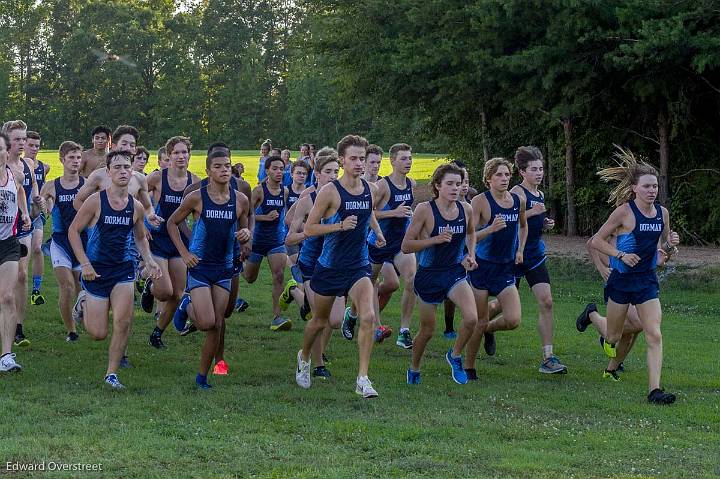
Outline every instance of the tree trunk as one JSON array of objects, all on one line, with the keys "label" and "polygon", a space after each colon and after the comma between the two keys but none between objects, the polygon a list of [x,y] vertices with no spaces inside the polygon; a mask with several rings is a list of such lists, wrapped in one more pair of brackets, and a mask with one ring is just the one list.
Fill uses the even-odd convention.
[{"label": "tree trunk", "polygon": [[669,193],[668,173],[669,169],[669,155],[670,157],[669,145],[668,120],[663,110],[658,113],[658,122],[659,156],[660,165],[659,178],[659,193],[658,198],[661,204],[665,205],[667,201]]},{"label": "tree trunk", "polygon": [[566,117],[563,121],[565,144],[565,162],[566,184],[567,213],[566,232],[567,236],[577,236],[577,215],[575,203],[575,161],[572,132],[572,119]]},{"label": "tree trunk", "polygon": [[490,158],[488,142],[487,127],[487,118],[486,113],[484,109],[484,105],[482,103],[480,106],[481,134],[484,162],[487,162]]}]

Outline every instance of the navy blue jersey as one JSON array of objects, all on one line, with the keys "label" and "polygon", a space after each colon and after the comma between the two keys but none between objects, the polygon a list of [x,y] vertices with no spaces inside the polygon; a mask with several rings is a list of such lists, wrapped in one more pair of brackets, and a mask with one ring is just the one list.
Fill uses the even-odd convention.
[{"label": "navy blue jersey", "polygon": [[618,250],[629,254],[634,253],[640,257],[640,261],[633,268],[614,257],[610,257],[610,265],[612,269],[622,273],[641,273],[654,270],[657,262],[657,253],[658,243],[664,228],[662,209],[659,204],[655,204],[656,214],[652,217],[646,217],[636,206],[635,201],[631,200],[628,203],[635,218],[635,228],[631,232],[617,235],[616,246]]},{"label": "navy blue jersey", "polygon": [[113,266],[135,260],[135,254],[133,230],[134,202],[132,196],[128,195],[128,200],[126,206],[120,210],[113,209],[109,202],[106,190],[99,192],[101,209],[99,217],[96,224],[88,229],[87,255],[93,266]]},{"label": "navy blue jersey", "polygon": [[367,237],[372,211],[372,197],[369,185],[366,181],[361,179],[363,190],[359,195],[353,195],[343,188],[338,179],[333,181],[340,197],[340,204],[336,213],[324,222],[330,224],[339,223],[349,216],[357,216],[357,224],[355,229],[334,232],[324,235],[322,252],[318,260],[323,267],[337,269],[358,268],[369,264],[367,241]]},{"label": "navy blue jersey", "polygon": [[295,204],[299,199],[300,195],[302,191],[297,193],[293,190],[292,186],[288,186],[288,195],[286,205],[286,209],[289,211],[293,204]]},{"label": "navy blue jersey", "polygon": [[261,203],[254,211],[254,215],[266,215],[273,211],[277,211],[279,216],[275,220],[269,221],[256,221],[253,236],[253,244],[260,244],[264,245],[273,244],[284,244],[285,230],[284,220],[285,214],[285,203],[284,192],[285,188],[281,185],[279,195],[272,195],[269,190],[265,181],[261,185],[263,192],[263,198]]},{"label": "navy blue jersey", "polygon": [[[401,243],[405,233],[411,221],[411,217],[404,217],[400,218],[385,218],[378,220],[379,224],[387,243],[385,248],[391,248],[395,245]],[[412,183],[410,179],[406,177],[406,184],[404,189],[397,188],[392,182],[388,176],[385,180],[387,183],[390,191],[390,195],[387,203],[382,209],[382,211],[392,210],[402,205],[407,206],[411,206],[414,200],[412,189]],[[374,245],[377,239],[374,231],[370,231],[367,242]]]},{"label": "navy blue jersey", "polygon": [[[533,216],[527,218],[528,233],[525,248],[523,253],[524,263],[529,266],[533,266],[544,258],[545,254],[545,245],[542,239],[542,234],[545,222],[546,215],[544,211],[542,214]],[[535,204],[544,204],[544,198],[542,193],[535,195],[521,185],[518,185],[524,192],[526,199],[526,211],[530,210]]]},{"label": "navy blue jersey", "polygon": [[[180,205],[185,190],[192,182],[192,175],[188,170],[186,185],[179,191],[172,189],[169,184],[168,177],[168,169],[161,170],[161,181],[160,196],[155,208],[155,214],[167,221]],[[146,227],[150,228],[153,232],[154,237],[156,234],[168,236],[166,223],[162,222],[159,227],[152,227],[146,222]],[[184,235],[181,231],[181,237]]]},{"label": "navy blue jersey", "polygon": [[207,188],[201,188],[200,192],[202,204],[202,211],[195,223],[189,250],[202,260],[198,266],[205,268],[211,267],[222,268],[232,268],[233,264],[235,237],[237,226],[236,194],[234,189],[230,188],[228,201],[223,204],[216,204],[209,196]]},{"label": "navy blue jersey", "polygon": [[420,268],[429,269],[446,269],[454,267],[462,261],[464,255],[467,221],[463,205],[458,201],[455,202],[458,209],[458,213],[455,219],[449,220],[443,217],[438,208],[435,199],[429,202],[431,207],[433,216],[433,226],[429,237],[437,236],[448,227],[452,232],[452,239],[449,243],[436,244],[422,250],[417,253],[418,264]]},{"label": "navy blue jersey", "polygon": [[501,215],[506,223],[506,227],[499,231],[493,233],[477,243],[476,250],[476,255],[479,259],[494,263],[509,263],[514,262],[518,244],[519,224],[520,202],[518,195],[510,193],[513,200],[513,205],[509,208],[503,208],[495,201],[490,191],[483,192],[490,206],[490,218],[487,224],[481,228],[485,228],[489,226],[497,215]]},{"label": "navy blue jersey", "polygon": [[[323,236],[312,236],[307,238],[302,242],[302,246],[297,261],[310,266],[314,266],[323,250]],[[309,194],[311,203],[314,204],[318,193],[314,191]]]},{"label": "navy blue jersey", "polygon": [[[66,189],[62,186],[60,178],[54,179],[55,195],[55,201],[51,212],[52,220],[52,239],[68,251],[72,251],[67,236],[68,227],[74,219],[77,212],[73,206],[73,202],[77,193],[86,180],[80,175],[77,187]],[[84,245],[87,241],[87,231],[82,231],[80,235]]]},{"label": "navy blue jersey", "polygon": [[34,173],[38,189],[40,191],[45,183],[46,178],[46,174],[45,165],[41,161],[37,160],[35,170],[34,168]]}]

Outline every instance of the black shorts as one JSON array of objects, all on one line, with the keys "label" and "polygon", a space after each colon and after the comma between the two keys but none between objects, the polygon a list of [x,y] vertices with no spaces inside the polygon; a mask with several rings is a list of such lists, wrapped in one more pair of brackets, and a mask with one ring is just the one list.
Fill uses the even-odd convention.
[{"label": "black shorts", "polygon": [[550,284],[550,277],[546,266],[546,262],[543,260],[540,264],[529,270],[525,270],[521,268],[516,267],[515,278],[517,287],[519,288],[522,278],[525,278],[530,288],[531,288],[537,284],[541,284],[543,283]]},{"label": "black shorts", "polygon": [[18,262],[21,256],[20,244],[16,236],[12,236],[4,240],[0,240],[0,264],[7,262],[13,261]]}]

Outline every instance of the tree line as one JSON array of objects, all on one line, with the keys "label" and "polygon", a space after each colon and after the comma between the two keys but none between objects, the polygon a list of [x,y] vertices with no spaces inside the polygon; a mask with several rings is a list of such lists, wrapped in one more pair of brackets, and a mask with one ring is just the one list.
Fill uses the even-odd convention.
[{"label": "tree line", "polygon": [[569,234],[590,234],[608,213],[608,185],[598,184],[596,170],[609,163],[616,143],[647,157],[660,171],[661,201],[670,207],[675,227],[692,243],[717,243],[720,238],[720,169],[717,165],[720,129],[720,9],[715,1],[609,0],[395,0],[212,0],[198,1],[146,0],[105,1],[91,0],[10,0],[0,3],[0,117],[22,118],[43,134],[45,146],[52,147],[69,138],[88,143],[90,129],[97,124],[131,123],[139,127],[144,144],[156,146],[173,134],[186,134],[199,146],[221,139],[235,148],[252,149],[269,137],[278,145],[295,147],[304,142],[331,145],[346,132],[356,132],[385,147],[401,140],[413,144],[416,151],[441,151],[470,163],[476,185],[481,183],[482,162],[493,156],[511,156],[517,146],[531,144],[541,147],[547,159],[547,197],[559,225]]}]

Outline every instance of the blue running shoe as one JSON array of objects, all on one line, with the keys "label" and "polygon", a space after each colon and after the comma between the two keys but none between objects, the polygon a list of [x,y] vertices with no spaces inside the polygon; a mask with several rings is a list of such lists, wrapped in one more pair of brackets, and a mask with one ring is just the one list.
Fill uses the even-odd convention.
[{"label": "blue running shoe", "polygon": [[243,312],[249,307],[249,303],[242,298],[238,298],[236,301],[235,306],[235,310],[239,312]]},{"label": "blue running shoe", "polygon": [[457,334],[456,331],[447,331],[443,333],[444,338],[449,340],[453,340],[457,338]]},{"label": "blue running shoe", "polygon": [[181,331],[184,329],[188,316],[187,312],[187,308],[191,302],[190,294],[185,293],[180,301],[176,310],[173,316],[173,324],[177,331]]},{"label": "blue running shoe", "polygon": [[421,384],[421,375],[420,371],[414,371],[410,369],[408,369],[406,374],[407,380],[407,384],[415,385],[417,384]]},{"label": "blue running shoe", "polygon": [[457,383],[462,385],[468,383],[468,378],[462,364],[462,357],[458,357],[456,358],[452,356],[452,350],[450,349],[446,354],[446,360],[451,367],[451,371],[452,379]]},{"label": "blue running shoe", "polygon": [[112,373],[114,374],[110,374],[105,377],[104,382],[113,389],[116,390],[120,390],[124,389],[124,385],[121,384],[116,374]]},{"label": "blue running shoe", "polygon": [[128,369],[133,367],[128,358],[126,355],[123,355],[120,361],[119,366],[119,367],[124,369]]},{"label": "blue running shoe", "polygon": [[212,389],[212,386],[207,383],[207,378],[208,377],[197,374],[196,377],[196,387],[201,390],[207,390]]}]

